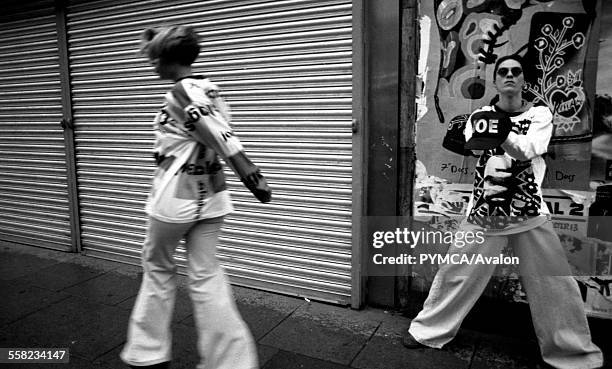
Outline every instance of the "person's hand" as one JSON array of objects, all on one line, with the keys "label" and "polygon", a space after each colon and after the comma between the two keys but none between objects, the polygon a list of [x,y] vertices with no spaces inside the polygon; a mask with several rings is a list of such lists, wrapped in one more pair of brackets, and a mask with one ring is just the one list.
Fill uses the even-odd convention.
[{"label": "person's hand", "polygon": [[245,177],[241,179],[244,184],[259,201],[263,203],[271,202],[271,195],[272,191],[268,185],[266,180],[258,169],[257,171],[252,173]]}]

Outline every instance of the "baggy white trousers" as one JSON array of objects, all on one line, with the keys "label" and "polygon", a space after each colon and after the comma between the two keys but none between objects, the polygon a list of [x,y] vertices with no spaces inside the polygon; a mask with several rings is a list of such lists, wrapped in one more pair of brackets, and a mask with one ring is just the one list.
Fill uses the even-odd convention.
[{"label": "baggy white trousers", "polygon": [[[561,369],[580,369],[595,368],[603,365],[603,356],[601,350],[592,342],[583,304],[577,283],[571,276],[563,248],[549,221],[540,226],[526,232],[505,236],[486,236],[484,244],[470,243],[461,248],[451,246],[448,252],[470,255],[474,253],[489,257],[499,256],[509,242],[519,260],[519,267],[522,283],[526,291],[534,326],[543,360],[551,366]],[[487,264],[471,265],[470,264],[442,264],[436,275],[422,310],[412,322],[409,331],[418,342],[431,347],[440,348],[454,338],[463,320],[484,290],[497,265]]]},{"label": "baggy white trousers", "polygon": [[193,305],[193,313],[198,336],[197,346],[200,357],[199,369],[251,369],[258,368],[257,351],[251,333],[237,310],[231,288],[223,270],[220,266],[215,254],[223,217],[189,223],[165,223],[150,217],[145,243],[142,252],[143,280],[128,325],[127,341],[120,355],[121,359],[129,365],[140,366],[151,365],[171,360],[171,325],[176,289],[176,267],[172,253],[184,237],[188,263],[188,289]]}]

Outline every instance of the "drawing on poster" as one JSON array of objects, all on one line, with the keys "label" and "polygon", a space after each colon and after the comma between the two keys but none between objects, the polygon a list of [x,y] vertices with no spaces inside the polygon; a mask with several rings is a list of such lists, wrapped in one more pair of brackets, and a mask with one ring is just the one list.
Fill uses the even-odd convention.
[{"label": "drawing on poster", "polygon": [[470,108],[470,102],[474,102],[480,106],[485,105],[491,94],[487,92],[486,74],[487,66],[494,64],[497,58],[496,50],[506,45],[511,41],[507,31],[523,17],[523,10],[528,7],[547,2],[552,0],[531,1],[523,0],[506,0],[502,1],[482,0],[436,0],[434,7],[434,12],[440,38],[440,47],[439,74],[434,96],[435,107],[440,123],[445,123],[451,112],[446,111],[441,101],[450,98],[454,100],[456,109],[457,101],[464,101],[465,108]]},{"label": "drawing on poster", "polygon": [[525,85],[525,90],[534,96],[534,103],[542,102],[547,104],[552,111],[554,116],[553,121],[555,125],[557,134],[567,135],[576,130],[576,126],[581,123],[580,114],[584,106],[586,99],[583,87],[582,68],[574,70],[568,67],[565,73],[558,73],[567,63],[567,53],[566,49],[571,48],[578,50],[584,46],[586,38],[583,32],[570,33],[575,24],[575,18],[570,16],[563,18],[560,28],[547,23],[540,30],[542,36],[536,39],[533,46],[537,51],[537,63],[535,67],[539,73],[535,83],[529,81]]},{"label": "drawing on poster", "polygon": [[[592,135],[591,113],[586,88],[593,75],[588,66],[587,53],[595,13],[583,5],[575,4],[560,11],[545,8],[542,1],[527,1],[511,3],[500,1],[461,1],[437,0],[431,11],[437,23],[439,53],[436,57],[439,64],[432,101],[438,120],[449,126],[443,137],[443,147],[461,156],[470,156],[461,147],[460,136],[464,127],[455,127],[460,117],[470,113],[477,107],[495,104],[497,99],[491,67],[501,55],[517,55],[523,58],[525,84],[523,98],[527,101],[548,106],[553,113],[554,128],[551,151],[558,161],[550,164],[551,169],[556,167],[555,176],[548,179],[569,188],[577,189],[585,187],[582,182],[571,180],[577,176],[584,179],[589,165],[579,165],[581,171],[574,168],[561,170],[568,175],[556,176],[561,160],[584,161],[590,154],[588,141]],[[437,172],[432,169],[432,173],[453,181],[465,181],[461,175],[445,176],[441,169]],[[431,137],[440,132],[435,128],[428,126],[426,142],[433,143]],[[437,156],[435,166],[448,159]],[[431,168],[431,163],[424,161],[427,166]]]},{"label": "drawing on poster", "polygon": [[[548,2],[544,0],[539,1],[435,0],[433,11],[440,39],[440,50],[438,76],[433,99],[439,122],[445,123],[457,116],[466,113],[475,106],[488,105],[495,94],[487,77],[487,69],[494,63],[500,53],[525,54],[526,64],[525,78],[527,83],[525,98],[532,101],[546,103],[554,113],[555,141],[562,138],[579,138],[590,133],[585,108],[587,98],[583,87],[586,46],[593,15],[588,13],[525,12],[527,8]],[[528,39],[515,46],[517,32],[522,32],[513,26],[527,21],[530,26]],[[524,15],[531,19],[525,20]]]}]

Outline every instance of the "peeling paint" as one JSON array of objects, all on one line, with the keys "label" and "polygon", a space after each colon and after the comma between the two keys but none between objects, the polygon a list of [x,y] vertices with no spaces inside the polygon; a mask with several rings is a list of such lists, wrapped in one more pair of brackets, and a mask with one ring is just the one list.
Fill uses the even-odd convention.
[{"label": "peeling paint", "polygon": [[426,15],[421,17],[419,24],[421,37],[420,38],[420,49],[419,54],[418,75],[423,77],[427,70],[427,63],[430,45],[429,46],[430,38],[431,24],[432,22],[430,17]]},{"label": "peeling paint", "polygon": [[386,141],[384,136],[380,136],[380,140],[382,145],[390,151],[393,151],[393,149]]},{"label": "peeling paint", "polygon": [[429,57],[430,43],[430,35],[432,22],[430,16],[422,16],[419,21],[420,33],[420,45],[417,78],[418,83],[416,97],[417,111],[417,115],[416,120],[417,122],[425,116],[428,110],[427,107],[426,90],[427,74],[429,69],[427,65],[427,61]]},{"label": "peeling paint", "polygon": [[415,168],[416,176],[415,188],[416,192],[415,205],[415,219],[422,221],[426,221],[435,215],[452,216],[463,215],[467,206],[467,199],[463,193],[457,191],[453,188],[449,188],[448,180],[428,174],[426,168],[421,161],[417,160]]},{"label": "peeling paint", "polygon": [[580,193],[572,191],[560,189],[559,191],[568,196],[571,198],[572,202],[579,204],[581,204],[585,206],[585,208],[589,208],[591,204],[595,201],[595,193],[587,192],[580,192]]}]

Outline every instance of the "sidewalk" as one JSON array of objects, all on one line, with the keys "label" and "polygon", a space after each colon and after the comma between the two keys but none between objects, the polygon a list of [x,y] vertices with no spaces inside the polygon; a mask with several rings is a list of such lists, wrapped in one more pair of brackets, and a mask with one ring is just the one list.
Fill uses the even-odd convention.
[{"label": "sidewalk", "polygon": [[[408,326],[410,320],[400,315],[378,309],[356,310],[234,286],[235,296],[242,316],[249,325],[258,344],[261,367],[265,369],[427,369],[443,368],[456,369],[533,368],[539,361],[537,343],[532,340],[504,337],[465,330],[449,345],[442,350],[427,349],[407,350],[400,344],[399,333]],[[0,288],[2,299],[0,306],[0,348],[70,347],[70,364],[0,364],[1,368],[126,369],[117,356],[125,341],[127,322],[139,286],[138,267],[72,254],[0,242]],[[181,277],[173,324],[174,344],[173,369],[194,368],[198,359],[195,344],[196,337],[189,298],[185,288],[185,278]],[[594,339],[606,352],[607,363],[612,363],[612,333],[594,329]]]}]

